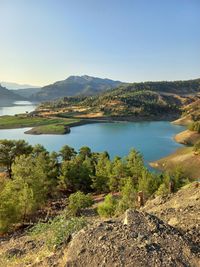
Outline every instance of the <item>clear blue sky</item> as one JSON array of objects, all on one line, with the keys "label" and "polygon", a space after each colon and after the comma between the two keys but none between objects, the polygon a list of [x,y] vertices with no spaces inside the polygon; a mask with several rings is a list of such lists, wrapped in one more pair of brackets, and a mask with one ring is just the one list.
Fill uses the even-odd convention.
[{"label": "clear blue sky", "polygon": [[0,80],[5,81],[43,85],[67,78],[70,75],[81,75],[85,74],[130,82],[152,80],[166,80],[187,79],[200,77],[200,0],[0,0]]}]

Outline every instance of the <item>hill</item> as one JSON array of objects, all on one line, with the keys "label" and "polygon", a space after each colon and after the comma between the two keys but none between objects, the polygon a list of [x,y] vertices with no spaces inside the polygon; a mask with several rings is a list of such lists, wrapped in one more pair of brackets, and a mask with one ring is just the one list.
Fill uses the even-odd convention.
[{"label": "hill", "polygon": [[[133,266],[133,261],[136,266],[187,266],[194,267],[199,266],[199,219],[197,215],[200,211],[200,191],[197,183],[193,183],[184,187],[177,192],[166,197],[158,197],[148,201],[144,207],[139,210],[127,210],[124,216],[105,220],[90,214],[88,209],[85,209],[88,219],[88,224],[81,230],[76,230],[74,234],[66,236],[66,241],[52,251],[47,250],[44,243],[46,237],[45,233],[45,224],[38,232],[36,237],[32,235],[28,232],[18,233],[14,236],[2,238],[0,245],[0,262],[4,267],[7,262],[9,267],[14,266],[72,266]],[[56,231],[59,231],[60,224],[55,224]]]},{"label": "hill", "polygon": [[200,99],[197,99],[197,100],[189,104],[184,106],[183,108],[183,112],[182,116],[178,120],[174,121],[174,124],[185,125],[187,125],[193,122],[193,121],[197,121],[200,120]]},{"label": "hill", "polygon": [[189,235],[195,232],[197,233],[193,235],[194,242],[197,238],[199,243],[200,239],[200,233],[199,229],[200,225],[200,219],[197,215],[200,211],[200,193],[199,186],[198,182],[194,182],[183,187],[179,191],[164,198],[160,197],[156,197],[155,199],[147,201],[143,210],[152,214],[160,218],[166,223],[170,224],[171,226],[176,227],[180,230],[186,231]]},{"label": "hill", "polygon": [[13,103],[13,102],[17,101],[28,100],[24,98],[25,97],[20,96],[0,85],[0,106],[12,105]]},{"label": "hill", "polygon": [[200,80],[165,82],[151,82],[127,84],[120,85],[119,87],[108,91],[96,96],[80,97],[66,97],[62,99],[42,105],[41,107],[51,109],[56,108],[65,110],[65,116],[90,117],[115,117],[129,119],[135,119],[140,118],[153,119],[157,118],[161,119],[166,118],[170,119],[179,117],[182,112],[182,107],[198,99],[198,94],[200,91]]},{"label": "hill", "polygon": [[115,81],[108,79],[103,79],[85,75],[83,76],[71,76],[65,80],[61,81],[58,81],[53,84],[42,87],[40,92],[39,92],[34,95],[34,99],[38,101],[44,101],[56,99],[66,96],[87,95],[95,95],[113,88],[118,86],[123,83],[119,81]]},{"label": "hill", "polygon": [[41,90],[40,88],[25,88],[23,89],[19,89],[11,90],[12,92],[20,96],[27,98],[31,101],[35,94],[39,93]]}]

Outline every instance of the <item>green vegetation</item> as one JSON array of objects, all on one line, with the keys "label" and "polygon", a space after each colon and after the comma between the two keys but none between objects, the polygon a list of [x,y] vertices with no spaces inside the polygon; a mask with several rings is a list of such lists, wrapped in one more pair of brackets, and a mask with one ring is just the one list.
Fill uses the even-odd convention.
[{"label": "green vegetation", "polygon": [[200,141],[199,141],[194,145],[194,149],[195,153],[199,155],[200,153]]},{"label": "green vegetation", "polygon": [[[53,128],[53,126],[58,124],[59,126],[62,122],[65,125],[69,124],[80,121],[76,119],[64,119],[58,118],[38,117],[30,117],[26,115],[17,115],[15,116],[1,116],[0,119],[0,129],[20,128],[27,127],[34,127],[38,126],[51,125]],[[52,127],[48,128],[51,129],[51,128]]]},{"label": "green vegetation", "polygon": [[[142,190],[145,200],[154,195],[158,190],[167,192],[169,185],[169,181],[173,181],[175,191],[184,184],[188,182],[182,172],[178,171],[170,175],[168,180],[164,174],[156,174],[150,173],[144,165],[142,155],[133,148],[126,158],[115,157],[112,161],[107,152],[99,153],[92,152],[89,147],[82,147],[78,152],[66,145],[58,152],[49,153],[42,145],[31,146],[24,141],[16,141],[0,140],[1,167],[4,168],[8,176],[0,181],[0,232],[3,233],[14,229],[17,224],[26,223],[37,210],[43,208],[50,199],[64,195],[68,196],[67,217],[80,215],[81,209],[88,207],[92,205],[92,201],[91,196],[87,193],[111,193],[105,198],[105,202],[99,206],[98,211],[101,216],[112,216],[115,214],[119,214],[128,208],[135,206],[138,192]],[[112,196],[111,192],[117,192],[118,198]]]},{"label": "green vegetation", "polygon": [[195,132],[200,133],[200,121],[196,121],[192,123],[188,126],[189,130],[193,131],[197,131]]},{"label": "green vegetation", "polygon": [[103,203],[99,205],[97,210],[99,215],[102,217],[111,217],[115,215],[117,206],[117,200],[111,195],[113,194],[108,194],[105,198],[104,202]]},{"label": "green vegetation", "polygon": [[127,84],[121,85],[117,88],[108,91],[96,96],[91,96],[85,97],[83,96],[67,97],[54,101],[41,104],[41,108],[44,108],[56,110],[60,109],[63,116],[70,117],[77,116],[87,117],[91,114],[96,114],[97,117],[110,117],[114,118],[119,117],[125,117],[127,120],[129,117],[140,118],[161,118],[161,116],[168,118],[172,116],[176,117],[182,113],[182,108],[186,103],[190,103],[192,100],[183,95],[188,93],[195,94],[200,91],[200,81],[198,78],[197,80],[168,82],[151,82]]},{"label": "green vegetation", "polygon": [[69,239],[71,235],[83,228],[86,224],[86,222],[84,218],[80,217],[75,217],[70,218],[66,217],[65,212],[62,212],[64,213],[58,216],[46,223],[39,222],[31,229],[30,233],[31,237],[35,238],[37,240],[43,240],[45,246],[51,251],[51,250],[55,250],[57,248],[63,243]]},{"label": "green vegetation", "polygon": [[47,125],[35,127],[30,130],[25,132],[25,133],[34,134],[65,134],[70,132],[70,128],[66,125],[62,124],[49,124],[51,125]]},{"label": "green vegetation", "polygon": [[90,194],[85,195],[85,194],[80,191],[78,191],[75,193],[70,195],[69,197],[68,210],[69,214],[73,216],[77,216],[80,215],[81,208],[82,209],[92,206],[93,202],[93,201]]}]

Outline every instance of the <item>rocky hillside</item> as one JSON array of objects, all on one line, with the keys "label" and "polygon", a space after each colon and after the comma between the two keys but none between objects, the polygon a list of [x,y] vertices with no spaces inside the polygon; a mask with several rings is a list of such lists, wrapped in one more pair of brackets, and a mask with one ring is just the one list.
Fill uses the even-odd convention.
[{"label": "rocky hillside", "polygon": [[181,117],[173,123],[181,125],[187,125],[194,121],[196,121],[200,120],[200,99],[198,99],[187,105],[184,105],[183,109],[183,113]]},{"label": "rocky hillside", "polygon": [[136,266],[160,266],[164,267],[173,266],[198,266],[198,259],[196,251],[199,248],[176,229],[166,224],[156,217],[147,213],[132,210],[128,210],[123,221],[112,221],[102,222],[87,229],[82,230],[75,236],[70,244],[63,262],[67,267],[74,266]]},{"label": "rocky hillside", "polygon": [[158,197],[154,199],[147,202],[143,210],[148,212],[158,217],[168,224],[179,229],[180,230],[185,231],[190,235],[192,235],[194,241],[200,242],[200,217],[198,216],[200,213],[200,185],[198,182],[194,182],[194,183],[187,185],[180,190],[176,193],[168,196],[164,198]]},{"label": "rocky hillside", "polygon": [[[50,252],[45,245],[46,236],[41,234],[40,238],[36,239],[25,232],[19,233],[6,238],[0,239],[0,266],[10,267],[39,266],[78,267],[103,266],[107,267],[114,266],[135,266],[139,267],[148,266],[168,267],[169,266],[195,267],[199,266],[200,256],[200,248],[199,244],[200,240],[200,219],[197,214],[200,214],[200,196],[199,183],[193,183],[180,190],[176,193],[164,198],[158,197],[152,200],[149,200],[143,208],[139,210],[129,210],[121,217],[107,220],[103,220],[95,215],[95,210],[85,210],[84,213],[87,217],[88,224],[81,230],[70,236],[66,237],[67,240]],[[40,228],[45,232],[45,228]]]}]

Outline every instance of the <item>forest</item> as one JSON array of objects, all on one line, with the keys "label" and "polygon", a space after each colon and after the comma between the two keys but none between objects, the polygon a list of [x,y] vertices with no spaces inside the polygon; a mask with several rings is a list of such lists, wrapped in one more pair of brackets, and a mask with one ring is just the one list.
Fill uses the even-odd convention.
[{"label": "forest", "polygon": [[[67,145],[63,146],[59,152],[49,152],[41,145],[32,146],[23,140],[0,140],[0,165],[1,169],[0,184],[0,232],[3,233],[11,231],[15,229],[18,224],[28,222],[36,211],[45,207],[49,201],[62,197],[66,198],[67,208],[68,213],[72,217],[79,215],[80,208],[92,205],[92,196],[104,193],[106,196],[104,202],[100,204],[97,210],[100,216],[108,216],[119,215],[127,209],[136,206],[138,192],[143,192],[145,201],[156,195],[165,195],[169,193],[173,184],[173,192],[190,181],[189,177],[185,177],[181,170],[177,168],[173,174],[163,173],[156,173],[150,172],[144,164],[142,155],[134,149],[131,149],[129,154],[123,158],[116,156],[112,160],[107,152],[92,152],[89,147],[81,147],[78,152],[73,148]],[[119,196],[117,199],[113,198],[113,193],[117,192]]]}]

